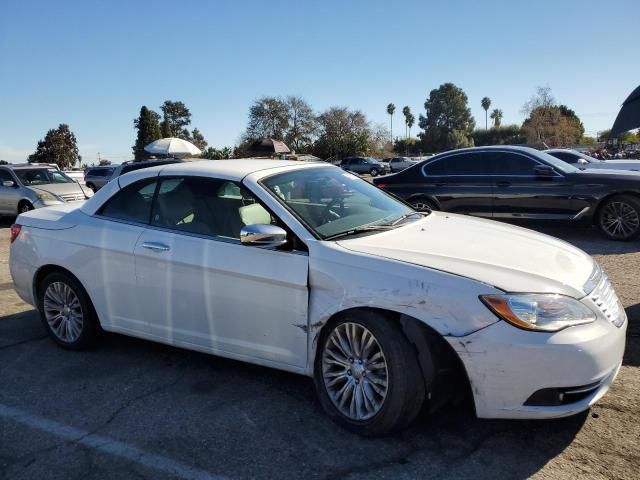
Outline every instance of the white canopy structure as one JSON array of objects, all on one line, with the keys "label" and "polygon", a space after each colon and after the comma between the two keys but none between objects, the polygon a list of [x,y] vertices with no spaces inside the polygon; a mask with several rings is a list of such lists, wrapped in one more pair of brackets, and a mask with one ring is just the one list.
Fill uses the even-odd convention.
[{"label": "white canopy structure", "polygon": [[175,138],[165,138],[157,140],[144,147],[144,150],[151,154],[162,155],[168,155],[176,157],[183,156],[191,156],[198,155],[202,153],[200,149],[190,142],[179,138]]}]

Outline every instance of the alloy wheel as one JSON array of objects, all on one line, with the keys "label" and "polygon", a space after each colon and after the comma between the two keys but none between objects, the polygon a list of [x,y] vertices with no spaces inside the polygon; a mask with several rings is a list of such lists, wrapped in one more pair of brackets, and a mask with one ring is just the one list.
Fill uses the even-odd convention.
[{"label": "alloy wheel", "polygon": [[31,211],[32,209],[31,205],[25,203],[21,206],[19,214],[20,213],[25,213]]},{"label": "alloy wheel", "polygon": [[68,284],[61,282],[53,282],[47,288],[44,294],[44,300],[43,305],[45,318],[51,330],[58,339],[64,342],[71,343],[77,340],[80,336],[82,332],[84,318],[79,298]]},{"label": "alloy wheel", "polygon": [[360,323],[347,322],[337,326],[327,338],[322,357],[322,373],[325,388],[332,403],[342,414],[351,420],[362,421],[370,419],[380,411],[383,405],[388,391],[389,379],[389,372],[384,354],[379,343],[372,333]]},{"label": "alloy wheel", "polygon": [[610,236],[614,238],[627,238],[635,234],[640,226],[640,216],[637,210],[631,205],[625,202],[619,201],[613,201],[606,205],[601,215],[601,225],[603,230]]}]

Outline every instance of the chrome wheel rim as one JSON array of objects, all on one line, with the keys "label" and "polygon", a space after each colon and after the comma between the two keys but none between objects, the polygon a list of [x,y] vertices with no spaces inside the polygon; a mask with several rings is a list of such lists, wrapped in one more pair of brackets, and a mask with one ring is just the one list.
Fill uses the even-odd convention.
[{"label": "chrome wheel rim", "polygon": [[378,170],[376,169],[372,169],[370,173],[372,177],[373,176],[377,176],[378,174]]},{"label": "chrome wheel rim", "polygon": [[415,202],[411,203],[412,207],[417,211],[423,212],[424,211],[431,210],[431,208],[427,203],[421,202],[417,201],[419,202]]},{"label": "chrome wheel rim", "polygon": [[53,282],[47,288],[44,295],[44,314],[47,322],[51,330],[57,338],[65,342],[70,343],[76,341],[82,333],[83,321],[83,314],[79,299],[73,290],[66,284],[62,282]]},{"label": "chrome wheel rim", "polygon": [[634,234],[640,226],[640,217],[636,209],[627,203],[626,202],[611,202],[603,208],[601,224],[603,229],[609,236],[620,238],[628,237]]},{"label": "chrome wheel rim", "polygon": [[25,204],[21,207],[20,212],[21,213],[25,213],[30,211],[31,209],[29,205]]},{"label": "chrome wheel rim", "polygon": [[331,333],[327,339],[322,356],[322,370],[324,385],[330,399],[336,408],[345,416],[354,421],[361,421],[369,419],[376,415],[384,404],[388,389],[389,375],[386,359],[378,341],[370,331],[361,324],[349,322],[338,325]]}]

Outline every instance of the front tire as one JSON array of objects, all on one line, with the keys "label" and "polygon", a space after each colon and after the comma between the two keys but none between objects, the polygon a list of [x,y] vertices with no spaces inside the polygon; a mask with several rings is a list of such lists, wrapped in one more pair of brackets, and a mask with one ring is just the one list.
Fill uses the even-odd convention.
[{"label": "front tire", "polygon": [[398,325],[377,312],[359,312],[349,314],[326,327],[320,339],[314,377],[320,401],[324,409],[333,420],[350,430],[365,436],[384,435],[404,428],[417,417],[425,399],[425,386],[414,348],[402,333]]},{"label": "front tire", "polygon": [[33,205],[30,202],[26,201],[21,201],[18,206],[18,215],[23,214],[21,213],[26,213],[34,209]]},{"label": "front tire", "polygon": [[370,174],[373,178],[374,177],[378,176],[379,172],[377,168],[373,168],[370,170]]},{"label": "front tire", "polygon": [[81,350],[86,348],[96,339],[100,332],[99,322],[88,295],[80,283],[68,273],[62,272],[53,272],[46,276],[40,284],[38,290],[38,308],[44,325],[52,339],[59,345],[65,348],[75,350]]},{"label": "front tire", "polygon": [[421,212],[427,212],[437,210],[436,206],[430,201],[426,199],[422,198],[416,198],[411,200],[410,198],[409,203],[416,211]]},{"label": "front tire", "polygon": [[603,235],[610,239],[619,241],[630,240],[637,237],[640,233],[640,200],[630,195],[617,195],[605,201],[598,212],[597,223]]}]

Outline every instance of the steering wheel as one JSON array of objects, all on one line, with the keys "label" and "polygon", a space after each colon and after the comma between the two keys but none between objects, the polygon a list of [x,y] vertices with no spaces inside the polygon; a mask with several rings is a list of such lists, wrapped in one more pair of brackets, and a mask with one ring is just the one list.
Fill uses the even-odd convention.
[{"label": "steering wheel", "polygon": [[[344,213],[344,199],[341,195],[340,197],[333,197],[329,202],[324,208],[321,215],[323,223],[327,223],[342,217]],[[331,210],[334,205],[340,205],[339,214]]]}]

